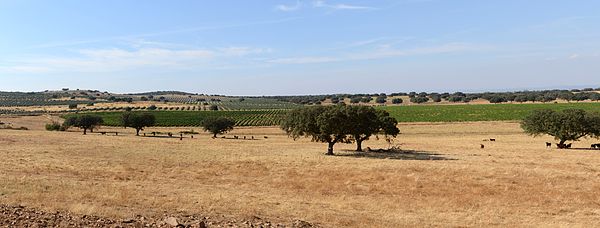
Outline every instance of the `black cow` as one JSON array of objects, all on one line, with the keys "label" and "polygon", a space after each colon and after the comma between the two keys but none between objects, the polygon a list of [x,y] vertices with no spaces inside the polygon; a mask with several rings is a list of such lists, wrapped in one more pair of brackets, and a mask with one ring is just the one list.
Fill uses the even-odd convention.
[{"label": "black cow", "polygon": [[546,142],[546,147],[549,148],[552,146],[552,143],[548,142]]},{"label": "black cow", "polygon": [[485,145],[484,144],[480,144],[480,148],[483,149],[485,148]]},{"label": "black cow", "polygon": [[556,144],[558,149],[566,149],[567,147],[567,145],[565,144]]}]

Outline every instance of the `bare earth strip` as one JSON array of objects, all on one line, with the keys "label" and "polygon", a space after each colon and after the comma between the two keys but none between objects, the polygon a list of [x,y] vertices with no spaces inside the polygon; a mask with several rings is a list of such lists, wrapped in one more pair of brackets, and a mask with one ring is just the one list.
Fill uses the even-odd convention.
[{"label": "bare earth strip", "polygon": [[[326,227],[472,226],[531,226],[600,227],[600,151],[587,150],[593,139],[574,143],[575,150],[546,149],[544,143],[551,138],[532,138],[521,133],[517,122],[482,122],[477,123],[404,124],[400,126],[403,134],[397,139],[406,153],[353,153],[354,145],[336,145],[337,156],[324,156],[326,145],[305,140],[293,141],[276,128],[243,128],[228,135],[255,136],[256,140],[211,139],[207,134],[197,135],[194,139],[134,137],[131,129],[103,129],[103,131],[120,131],[119,136],[93,134],[85,136],[77,132],[45,132],[39,127],[29,131],[0,130],[0,204],[25,206],[45,211],[66,211],[78,215],[98,216],[119,221],[137,217],[162,218],[167,214],[195,214],[227,220],[246,221],[259,216],[276,224],[291,224],[298,219]],[[386,148],[386,142],[371,140],[363,146],[374,148]],[[33,126],[37,120],[20,120]],[[159,131],[178,131],[174,129],[155,129]],[[482,141],[494,137],[496,142]]]}]

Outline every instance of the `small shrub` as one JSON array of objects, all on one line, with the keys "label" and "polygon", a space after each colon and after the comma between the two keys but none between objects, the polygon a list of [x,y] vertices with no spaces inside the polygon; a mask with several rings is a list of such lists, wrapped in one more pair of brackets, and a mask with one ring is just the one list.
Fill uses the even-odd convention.
[{"label": "small shrub", "polygon": [[403,99],[399,98],[394,98],[392,101],[393,104],[399,104],[403,103]]},{"label": "small shrub", "polygon": [[64,131],[67,129],[57,122],[53,122],[45,125],[45,129],[48,131]]},{"label": "small shrub", "polygon": [[424,103],[429,101],[429,98],[425,97],[414,97],[409,100],[413,103],[414,103],[421,104],[419,103]]}]

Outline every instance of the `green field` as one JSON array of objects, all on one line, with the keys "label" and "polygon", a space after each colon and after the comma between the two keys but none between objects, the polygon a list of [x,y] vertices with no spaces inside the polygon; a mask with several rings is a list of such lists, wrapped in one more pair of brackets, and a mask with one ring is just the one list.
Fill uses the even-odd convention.
[{"label": "green field", "polygon": [[[541,104],[489,104],[475,105],[471,104],[459,105],[425,105],[403,106],[395,106],[377,107],[387,111],[400,122],[452,122],[475,121],[501,121],[520,120],[530,113],[534,110],[543,109],[563,110],[566,109],[583,109],[589,111],[600,111],[600,103],[579,103],[559,104],[549,103]],[[230,118],[236,121],[236,126],[273,126],[278,125],[288,110],[254,110],[252,111],[150,111],[156,116],[157,126],[171,127],[172,126],[199,126],[202,120],[210,116],[221,116]],[[121,116],[123,112],[93,112],[93,115],[98,115],[103,117],[106,126],[119,126]],[[73,116],[78,114],[68,114],[63,117]]]},{"label": "green field", "polygon": [[537,104],[488,104],[474,105],[470,104],[462,105],[425,105],[403,106],[394,106],[380,107],[380,109],[387,111],[400,122],[450,122],[473,121],[497,121],[520,120],[522,119],[534,110],[543,109],[563,110],[566,109],[583,109],[589,111],[600,111],[600,103],[568,103],[563,104],[545,103]]},{"label": "green field", "polygon": [[[230,118],[236,121],[236,126],[269,126],[278,125],[283,116],[286,112],[286,110],[255,110],[253,111],[149,111],[156,116],[156,126],[168,127],[179,126],[199,126],[200,124],[205,118],[213,116],[220,116]],[[95,112],[90,114],[101,116],[104,120],[104,125],[109,126],[120,126],[123,112]],[[66,118],[76,115],[82,115],[80,114],[69,114],[62,116]]]}]

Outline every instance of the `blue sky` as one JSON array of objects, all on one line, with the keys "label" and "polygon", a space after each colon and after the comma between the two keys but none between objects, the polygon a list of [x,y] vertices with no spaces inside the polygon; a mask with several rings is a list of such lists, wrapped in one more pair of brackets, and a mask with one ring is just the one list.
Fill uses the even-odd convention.
[{"label": "blue sky", "polygon": [[558,88],[585,86],[600,86],[600,1],[584,0],[488,0],[271,0],[249,1],[244,0],[196,1],[107,0],[97,1],[63,0],[58,1],[0,0],[0,91],[36,91],[66,87],[126,92],[161,90],[179,90],[202,93],[237,95],[267,95],[433,91],[439,92]]}]

